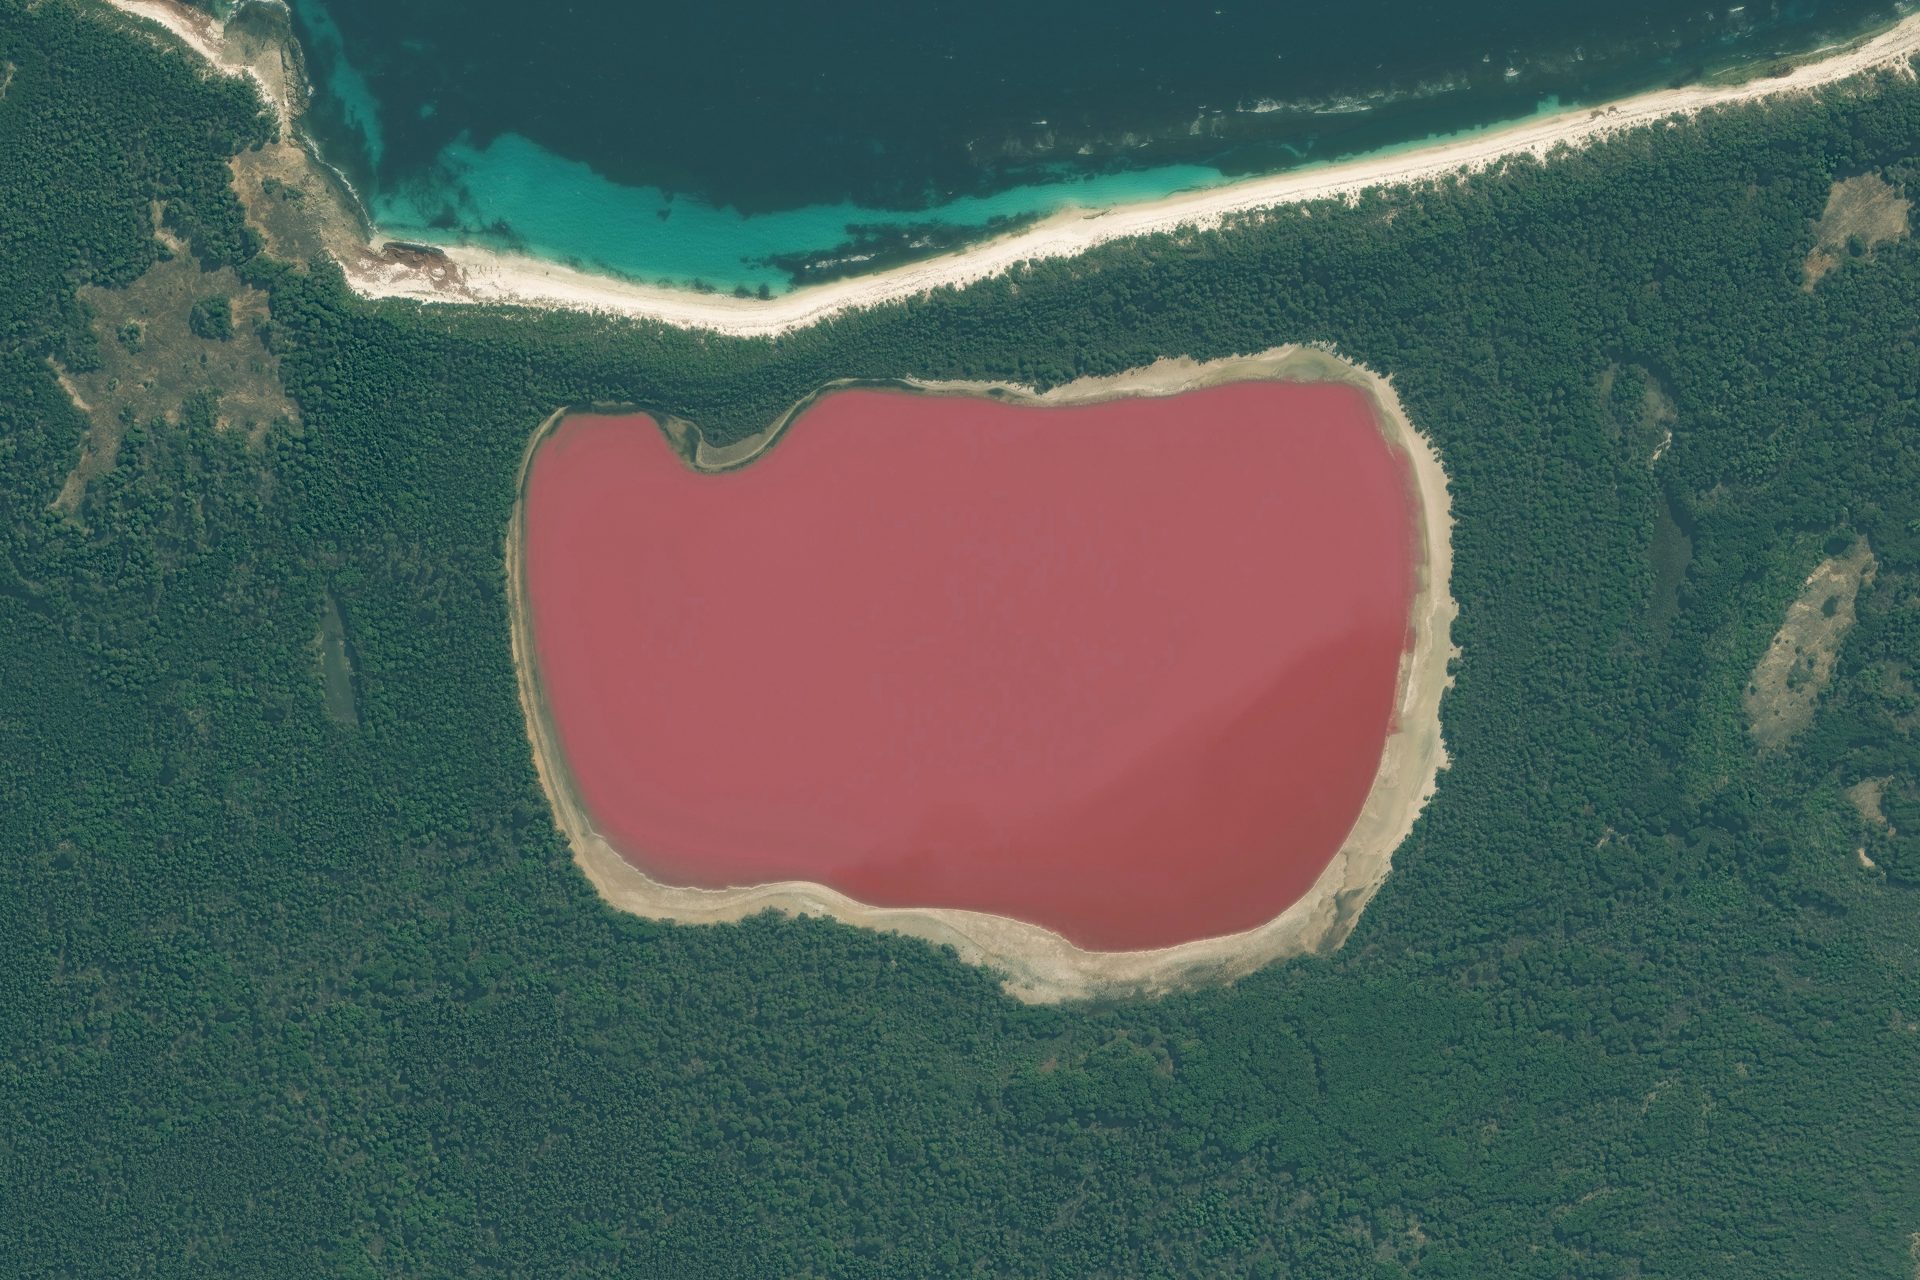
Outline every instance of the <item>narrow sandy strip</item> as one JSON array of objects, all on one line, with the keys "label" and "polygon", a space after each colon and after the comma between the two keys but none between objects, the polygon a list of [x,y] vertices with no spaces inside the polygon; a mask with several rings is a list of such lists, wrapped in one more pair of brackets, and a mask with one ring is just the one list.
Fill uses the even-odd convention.
[{"label": "narrow sandy strip", "polygon": [[[891,302],[998,274],[1026,261],[1076,255],[1109,240],[1189,228],[1213,228],[1231,215],[1330,198],[1352,199],[1368,188],[1418,183],[1483,169],[1520,155],[1544,157],[1560,147],[1577,147],[1620,131],[1698,113],[1703,109],[1804,92],[1889,66],[1911,77],[1911,60],[1920,50],[1920,13],[1870,37],[1801,63],[1785,74],[1734,84],[1696,86],[1648,92],[1598,107],[1578,108],[1403,152],[1370,156],[1097,211],[1068,208],[1026,230],[929,260],[858,277],[806,287],[766,301],[704,294],[621,281],[519,255],[460,245],[431,256],[388,252],[386,239],[332,247],[354,289],[365,296],[522,305],[602,312],[743,336],[778,335],[853,309]],[[253,75],[283,121],[297,120],[305,92],[290,85],[279,98],[239,53],[227,50],[218,24],[170,0],[107,0],[121,10],[162,23],[223,72]]]},{"label": "narrow sandy strip", "polygon": [[[506,548],[513,659],[538,775],[581,869],[611,906],[643,916],[686,923],[728,923],[767,910],[821,916],[952,946],[963,960],[1002,971],[1007,992],[1028,1002],[1051,1002],[1102,995],[1154,994],[1206,982],[1229,981],[1284,957],[1331,950],[1345,940],[1390,868],[1391,858],[1432,794],[1446,759],[1439,718],[1440,699],[1450,684],[1451,624],[1458,611],[1449,591],[1451,519],[1446,478],[1434,449],[1410,424],[1388,380],[1321,350],[1286,346],[1259,355],[1204,363],[1172,359],[1114,377],[1087,379],[1041,394],[1009,383],[914,383],[915,388],[939,393],[983,394],[1043,405],[1095,402],[1119,397],[1172,395],[1206,386],[1257,378],[1345,382],[1369,394],[1382,434],[1407,456],[1417,495],[1422,564],[1411,619],[1415,643],[1401,660],[1395,722],[1371,789],[1350,835],[1304,898],[1265,925],[1241,933],[1142,952],[1086,951],[1043,927],[971,910],[872,907],[818,883],[794,881],[716,891],[660,885],[627,861],[596,831],[573,786],[538,682],[524,580],[524,494],[534,453],[569,410],[559,410],[539,426],[523,455]],[[812,396],[744,447],[714,460],[690,423],[679,422],[668,432],[692,466],[706,471],[741,465],[772,444]]]},{"label": "narrow sandy strip", "polygon": [[[171,0],[106,0],[110,5],[126,13],[155,22],[171,32],[221,74],[252,78],[264,103],[272,109],[284,129],[293,118],[293,105],[287,101],[288,93],[279,88],[237,51],[230,48],[223,24],[209,14]],[[284,0],[245,0],[249,3],[266,3],[284,10]]]},{"label": "narrow sandy strip", "polygon": [[928,260],[858,277],[808,286],[769,300],[702,294],[614,279],[521,255],[472,246],[450,246],[443,251],[459,273],[457,290],[393,263],[370,263],[349,275],[354,288],[366,296],[520,304],[610,313],[742,336],[774,336],[845,313],[995,276],[1027,261],[1078,255],[1111,240],[1177,230],[1215,228],[1231,215],[1331,198],[1352,200],[1371,187],[1412,184],[1480,170],[1520,155],[1544,158],[1559,147],[1578,147],[1614,133],[1718,106],[1807,91],[1889,65],[1911,76],[1910,59],[1920,51],[1920,13],[1857,46],[1798,66],[1786,75],[1735,85],[1701,86],[1650,92],[1596,108],[1580,108],[1405,152],[1372,156],[1101,210],[1067,208],[1021,232]]}]

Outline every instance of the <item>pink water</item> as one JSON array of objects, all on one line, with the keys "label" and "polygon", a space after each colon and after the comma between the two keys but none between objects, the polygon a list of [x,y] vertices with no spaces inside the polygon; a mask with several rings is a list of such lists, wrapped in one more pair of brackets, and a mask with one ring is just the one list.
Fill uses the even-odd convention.
[{"label": "pink water", "polygon": [[538,451],[527,492],[527,570],[540,680],[576,787],[599,830],[634,863],[664,883],[714,887],[793,879],[820,881],[869,904],[974,908],[1044,925],[1091,949],[1143,949],[1246,929],[1274,917],[1308,890],[1350,830],[1372,782],[1389,727],[1414,585],[1415,526],[1406,463],[1380,437],[1363,394],[1342,385],[1246,382],[1163,398],[1054,409],[862,389],[826,395],[761,459],[725,475],[693,473],[645,417],[571,416]]}]

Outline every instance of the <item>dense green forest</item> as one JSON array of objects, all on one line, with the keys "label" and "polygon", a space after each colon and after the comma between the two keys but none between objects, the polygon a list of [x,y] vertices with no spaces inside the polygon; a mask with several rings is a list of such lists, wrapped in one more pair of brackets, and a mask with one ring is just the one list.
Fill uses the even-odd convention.
[{"label": "dense green forest", "polygon": [[[0,4],[0,555],[0,1274],[23,1277],[628,1276],[1911,1277],[1920,1239],[1920,256],[1908,242],[1863,246],[1807,291],[1801,270],[1832,182],[1868,171],[1910,184],[1920,152],[1920,85],[1906,78],[1647,131],[1503,174],[1127,244],[765,342],[595,319],[356,301],[330,265],[268,261],[243,221],[224,160],[271,129],[241,82],[200,79],[187,59],[77,0]],[[603,909],[555,835],[532,769],[508,654],[502,554],[516,463],[529,430],[562,402],[648,402],[738,435],[831,376],[990,375],[1050,382],[1181,353],[1208,357],[1316,340],[1390,374],[1452,474],[1462,657],[1444,713],[1453,767],[1346,948],[1173,999],[1030,1009],[936,948],[813,920],[668,927]],[[154,216],[209,270],[231,265],[270,305],[229,320],[263,336],[298,414],[249,437],[200,394],[167,415],[89,421],[58,380],[98,366],[104,340],[77,289],[126,286],[166,255]],[[1747,676],[1813,565],[1864,536],[1878,565],[1813,724],[1782,751],[1755,751],[1740,712]],[[70,511],[54,499],[109,427],[119,446]],[[1847,789],[1879,778],[1886,823],[1857,813]]]}]

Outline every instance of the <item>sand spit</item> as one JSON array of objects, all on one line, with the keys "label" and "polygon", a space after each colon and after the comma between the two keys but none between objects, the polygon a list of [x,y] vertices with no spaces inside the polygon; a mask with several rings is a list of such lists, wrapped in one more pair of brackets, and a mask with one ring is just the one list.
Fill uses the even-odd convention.
[{"label": "sand spit", "polygon": [[[622,281],[519,255],[464,245],[421,254],[377,235],[370,241],[330,236],[328,246],[362,296],[519,305],[600,312],[741,336],[775,336],[854,309],[892,302],[999,274],[1029,260],[1074,256],[1109,240],[1189,228],[1214,228],[1231,215],[1330,198],[1352,200],[1368,188],[1419,183],[1485,169],[1518,155],[1543,157],[1617,132],[1695,114],[1703,109],[1807,91],[1889,66],[1912,76],[1911,60],[1920,50],[1920,13],[1878,33],[1773,75],[1737,84],[1712,84],[1648,92],[1597,107],[1582,107],[1390,155],[1374,155],[1098,211],[1069,208],[1023,231],[929,260],[858,277],[806,287],[769,300],[713,295]],[[297,120],[305,92],[285,86],[278,94],[238,51],[228,49],[221,26],[171,0],[107,0],[120,10],[160,22],[223,72],[253,75],[283,122]],[[332,221],[349,227],[352,217]]]},{"label": "sand spit", "polygon": [[[1414,644],[1402,659],[1393,729],[1355,828],[1306,896],[1273,920],[1250,931],[1153,950],[1108,953],[1083,950],[1047,929],[1009,918],[963,910],[872,907],[817,883],[796,881],[714,891],[661,885],[630,864],[596,832],[573,787],[537,682],[524,577],[524,502],[516,503],[506,546],[513,660],[539,778],[581,869],[611,906],[646,917],[688,923],[729,923],[766,910],[823,916],[952,946],[963,960],[1003,972],[1007,992],[1027,1002],[1051,1002],[1107,995],[1157,994],[1202,983],[1232,981],[1281,958],[1333,950],[1348,936],[1435,788],[1446,757],[1439,720],[1440,699],[1450,683],[1451,625],[1458,611],[1449,591],[1451,519],[1446,479],[1434,449],[1410,424],[1388,380],[1321,350],[1287,346],[1253,356],[1209,362],[1166,360],[1114,377],[1082,380],[1042,394],[1012,384],[915,382],[913,388],[933,393],[982,394],[1046,405],[1092,402],[1125,396],[1164,396],[1222,383],[1258,378],[1343,381],[1368,393],[1384,436],[1407,456],[1417,491],[1422,562],[1412,616]],[[668,431],[691,465],[707,471],[741,465],[774,442],[813,397],[809,397],[760,435],[719,455],[704,454],[697,427],[678,421]],[[543,422],[525,449],[518,484],[522,495],[535,450],[568,411],[563,408]]]}]

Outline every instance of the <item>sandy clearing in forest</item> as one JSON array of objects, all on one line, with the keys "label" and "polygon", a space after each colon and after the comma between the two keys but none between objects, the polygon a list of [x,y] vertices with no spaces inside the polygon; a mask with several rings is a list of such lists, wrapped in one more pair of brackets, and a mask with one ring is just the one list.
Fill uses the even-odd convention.
[{"label": "sandy clearing in forest", "polygon": [[1865,173],[1833,182],[1824,210],[1815,228],[1815,243],[1804,260],[1802,290],[1811,293],[1822,277],[1839,266],[1856,244],[1867,255],[1878,245],[1904,239],[1909,235],[1911,200],[1877,173]]},{"label": "sandy clearing in forest", "polygon": [[1820,697],[1831,682],[1840,648],[1855,622],[1858,593],[1874,581],[1878,563],[1865,539],[1860,537],[1846,555],[1825,558],[1804,580],[1801,592],[1789,606],[1782,624],[1753,670],[1743,693],[1743,707],[1748,717],[1750,737],[1760,751],[1778,750],[1812,722]]},{"label": "sandy clearing in forest", "polygon": [[[1249,931],[1152,950],[1107,953],[1082,949],[1040,926],[986,913],[950,909],[873,907],[815,882],[792,881],[714,891],[659,884],[623,858],[595,829],[573,787],[538,685],[523,569],[525,486],[536,449],[570,410],[557,410],[535,430],[523,456],[506,547],[512,654],[536,770],[579,866],[609,905],[638,915],[690,924],[733,922],[766,910],[821,916],[952,946],[963,960],[1004,972],[1006,991],[1025,1002],[1049,1002],[1105,995],[1157,994],[1202,983],[1231,981],[1285,957],[1333,950],[1343,942],[1389,871],[1392,858],[1434,791],[1446,758],[1439,717],[1440,700],[1451,683],[1451,626],[1458,610],[1450,594],[1452,524],[1446,478],[1437,454],[1409,421],[1388,379],[1322,350],[1287,346],[1253,356],[1206,362],[1172,358],[1113,377],[1083,379],[1044,394],[1006,383],[910,383],[915,389],[947,394],[987,394],[1039,404],[1085,403],[1125,396],[1162,396],[1249,378],[1340,381],[1367,392],[1384,436],[1407,456],[1417,495],[1422,561],[1410,622],[1416,642],[1402,658],[1394,723],[1372,786],[1351,833],[1307,894],[1272,921]],[[668,432],[694,467],[708,470],[740,465],[774,442],[816,396],[809,396],[763,432],[728,449],[719,465],[701,459],[697,427],[680,421]]]},{"label": "sandy clearing in forest", "polygon": [[[1376,154],[1105,209],[1066,208],[1027,229],[947,254],[868,275],[813,285],[765,301],[640,284],[476,246],[452,246],[422,254],[375,232],[369,240],[347,231],[361,220],[356,213],[326,218],[328,249],[341,264],[351,286],[363,296],[536,307],[598,312],[741,336],[775,336],[837,315],[999,275],[1027,261],[1077,255],[1108,241],[1188,228],[1209,229],[1236,215],[1329,198],[1352,201],[1367,189],[1421,183],[1482,170],[1522,155],[1540,158],[1630,129],[1693,115],[1705,109],[1811,90],[1885,67],[1913,76],[1911,60],[1920,50],[1920,13],[1778,73],[1735,84],[1711,84],[1653,91],[1602,105],[1570,109],[1391,154]],[[114,8],[163,24],[222,72],[253,77],[287,131],[305,104],[304,88],[286,77],[268,74],[212,20],[171,0],[107,0]]]},{"label": "sandy clearing in forest", "polygon": [[[1847,789],[1846,796],[1859,815],[1863,824],[1876,831],[1892,835],[1896,835],[1882,807],[1886,789],[1894,781],[1890,775],[1864,779]],[[1877,870],[1877,864],[1862,845],[1856,849],[1856,859],[1861,869],[1870,871]]]},{"label": "sandy clearing in forest", "polygon": [[1864,779],[1847,790],[1846,795],[1864,822],[1882,831],[1892,832],[1892,827],[1884,812],[1883,803],[1885,791],[1893,780],[1890,775]]}]

